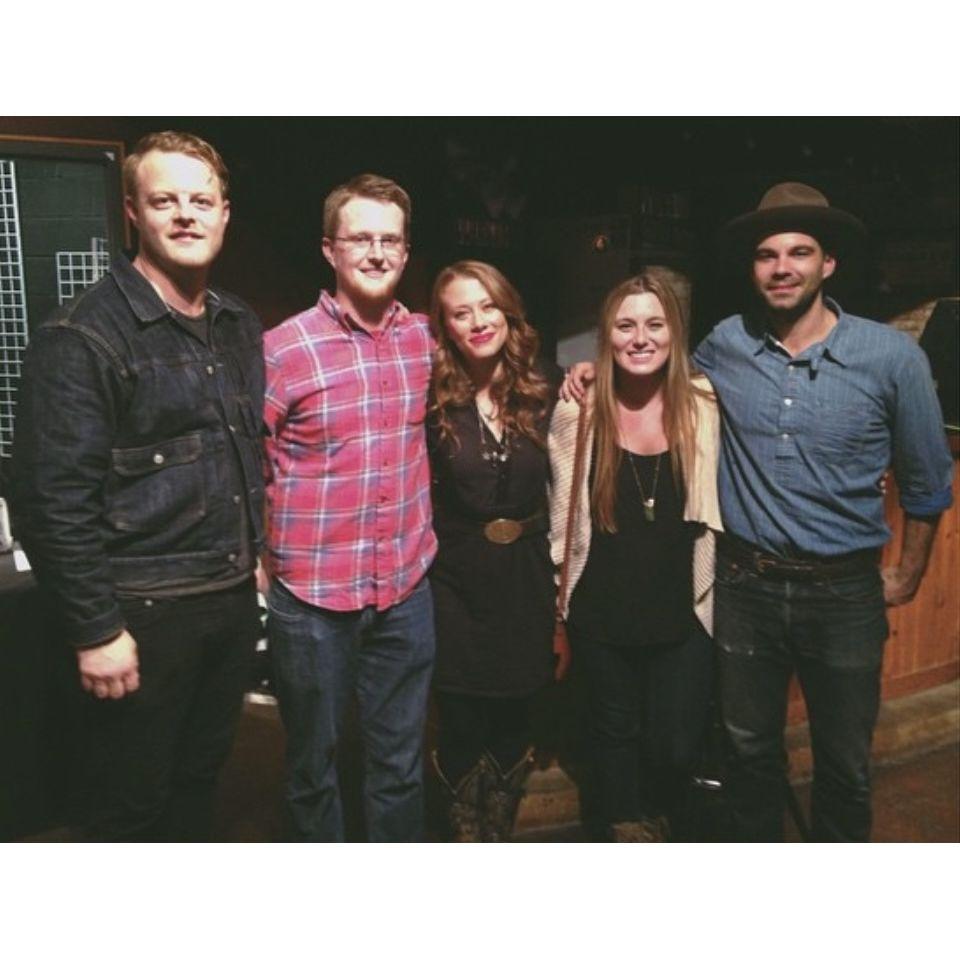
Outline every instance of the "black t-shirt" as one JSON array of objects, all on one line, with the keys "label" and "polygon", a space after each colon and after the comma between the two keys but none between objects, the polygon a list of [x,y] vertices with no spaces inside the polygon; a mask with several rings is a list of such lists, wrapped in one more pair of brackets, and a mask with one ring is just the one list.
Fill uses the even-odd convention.
[{"label": "black t-shirt", "polygon": [[[639,645],[678,642],[686,638],[692,607],[692,548],[697,525],[683,521],[684,499],[683,487],[674,482],[670,453],[645,457],[624,451],[617,477],[615,516],[617,533],[606,533],[594,525],[587,563],[571,598],[569,619],[572,632],[583,638],[623,645]],[[653,491],[658,459],[660,472],[656,478],[654,520],[646,518],[640,486],[648,498]]]}]

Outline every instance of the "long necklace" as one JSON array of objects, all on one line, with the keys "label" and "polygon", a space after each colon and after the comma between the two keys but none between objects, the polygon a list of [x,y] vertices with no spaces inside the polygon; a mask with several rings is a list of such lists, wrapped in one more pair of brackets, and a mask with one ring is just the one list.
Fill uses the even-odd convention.
[{"label": "long necklace", "polygon": [[640,493],[645,521],[653,522],[655,518],[656,495],[661,462],[663,453],[658,454],[655,466],[651,495],[648,497],[645,492],[631,451],[627,450],[628,457],[636,484]]},{"label": "long necklace", "polygon": [[478,418],[478,426],[480,441],[480,452],[482,459],[495,465],[499,463],[505,463],[510,456],[510,447],[507,428],[504,426],[501,438],[498,442],[490,429],[490,433],[494,440],[494,446],[488,443],[484,426],[484,421],[490,423],[492,418],[486,417],[481,411],[479,401],[475,402]]}]

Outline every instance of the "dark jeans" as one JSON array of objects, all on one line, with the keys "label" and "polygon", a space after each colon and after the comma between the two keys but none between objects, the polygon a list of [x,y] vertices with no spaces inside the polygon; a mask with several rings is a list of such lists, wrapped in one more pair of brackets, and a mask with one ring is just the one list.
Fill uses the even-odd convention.
[{"label": "dark jeans", "polygon": [[84,699],[81,736],[86,833],[91,839],[137,841],[209,840],[217,776],[228,755],[242,707],[260,623],[255,590],[252,581],[239,587],[195,596],[170,599],[120,601],[127,628],[138,645],[140,690],[119,700]]},{"label": "dark jeans", "polygon": [[789,679],[796,672],[806,701],[814,763],[811,818],[814,840],[869,840],[871,824],[869,759],[872,735],[878,711],[883,648],[888,631],[881,579],[877,570],[816,582],[776,579],[749,572],[730,559],[717,556],[715,634],[718,643],[721,705],[730,754],[727,784],[736,840],[782,841],[787,770],[783,740]]},{"label": "dark jeans", "polygon": [[596,815],[601,831],[615,823],[677,813],[686,784],[698,759],[707,720],[713,681],[713,645],[698,621],[692,618],[687,637],[679,643],[624,647],[574,633],[574,662],[582,673],[587,701],[589,761],[595,791]]},{"label": "dark jeans", "polygon": [[455,786],[477,763],[484,752],[488,752],[496,761],[502,772],[506,773],[523,758],[531,742],[530,711],[531,698],[496,698],[438,691],[434,695],[439,721],[438,747],[438,763],[448,781]]},{"label": "dark jeans", "polygon": [[287,737],[287,772],[286,795],[290,824],[296,840],[339,841],[345,839],[336,757],[351,696],[355,695],[364,745],[364,791],[367,834],[369,841],[417,841],[423,838],[423,740],[428,694],[435,648],[432,598],[426,577],[406,600],[383,612],[370,607],[350,612],[334,612],[304,603],[276,580],[270,590],[268,627],[279,705]]}]

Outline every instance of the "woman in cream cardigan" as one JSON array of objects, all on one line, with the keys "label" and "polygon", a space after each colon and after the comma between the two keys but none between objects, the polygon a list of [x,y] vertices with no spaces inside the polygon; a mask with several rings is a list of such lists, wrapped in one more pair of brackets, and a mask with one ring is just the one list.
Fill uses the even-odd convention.
[{"label": "woman in cream cardigan", "polygon": [[[712,626],[715,533],[721,530],[716,485],[720,414],[708,379],[690,373],[686,327],[680,303],[664,272],[650,268],[613,289],[603,304],[594,385],[586,399],[583,478],[575,492],[566,597],[563,610],[586,691],[594,813],[584,819],[603,838],[618,841],[660,841],[670,838],[670,820],[682,800],[706,725],[713,673]],[[551,468],[551,558],[559,567],[565,555],[579,409],[575,402],[559,402],[548,433]]]}]

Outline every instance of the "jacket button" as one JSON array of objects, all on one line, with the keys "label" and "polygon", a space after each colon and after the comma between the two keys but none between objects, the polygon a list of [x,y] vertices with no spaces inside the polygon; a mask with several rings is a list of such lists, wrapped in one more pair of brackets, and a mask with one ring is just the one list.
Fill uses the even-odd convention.
[{"label": "jacket button", "polygon": [[228,561],[232,563],[236,561],[237,557],[237,553],[230,553],[227,557]]},{"label": "jacket button", "polygon": [[154,454],[152,459],[155,464],[159,465],[165,462],[165,458],[163,454],[158,452]]},{"label": "jacket button", "polygon": [[239,504],[241,500],[241,499],[240,495],[236,494],[234,494],[232,499],[234,504]]},{"label": "jacket button", "polygon": [[213,365],[207,365],[206,367],[206,371],[209,375],[213,375],[215,373],[215,369]]}]

